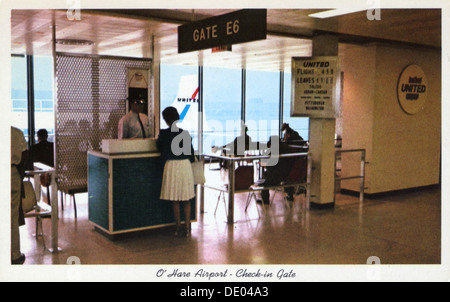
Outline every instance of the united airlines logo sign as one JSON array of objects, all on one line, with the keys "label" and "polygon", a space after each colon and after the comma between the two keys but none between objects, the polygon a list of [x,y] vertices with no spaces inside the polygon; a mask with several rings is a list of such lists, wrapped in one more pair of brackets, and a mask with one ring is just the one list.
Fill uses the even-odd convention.
[{"label": "united airlines logo sign", "polygon": [[428,90],[427,91],[428,85],[426,75],[419,65],[411,64],[404,69],[400,75],[398,82],[397,88],[397,92],[398,100],[402,109],[409,114],[414,114],[420,111],[424,107],[427,96]]},{"label": "united airlines logo sign", "polygon": [[194,103],[198,103],[198,99],[197,97],[199,89],[197,86],[197,88],[190,98],[183,98],[181,97],[177,98],[177,101],[183,103],[187,103],[189,104],[186,104],[180,114],[180,120],[178,121],[182,122],[184,119],[191,106],[189,103]]}]

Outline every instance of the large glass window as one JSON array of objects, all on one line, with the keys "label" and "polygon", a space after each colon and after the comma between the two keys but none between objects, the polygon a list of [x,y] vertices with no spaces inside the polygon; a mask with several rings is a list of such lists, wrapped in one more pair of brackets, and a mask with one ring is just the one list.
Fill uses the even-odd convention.
[{"label": "large glass window", "polygon": [[274,72],[256,71],[246,70],[246,103],[245,122],[248,128],[248,133],[253,141],[267,142],[270,136],[279,134],[279,118],[280,84],[279,72]]},{"label": "large glass window", "polygon": [[[27,56],[11,56],[11,67],[12,71],[11,78],[11,94],[12,104],[11,125],[16,127],[22,130],[27,140],[29,137],[29,126],[34,127],[35,131],[43,128],[47,129],[49,136],[49,141],[53,141],[54,133],[54,117],[53,94],[53,57],[33,57],[33,73],[29,76],[34,79],[34,113],[28,111],[28,73],[32,73],[27,67]],[[28,118],[29,114],[34,114],[34,125],[28,125]]]},{"label": "large glass window", "polygon": [[[224,145],[231,142],[236,136],[240,135],[240,123],[242,116],[242,70],[236,69],[209,67],[203,67],[203,145],[202,154],[212,154],[211,147]],[[245,122],[249,129],[248,133],[254,141],[267,142],[271,135],[279,135],[280,117],[280,72],[271,72],[246,70],[244,74],[246,75],[245,84],[246,89]],[[160,80],[160,104],[161,112],[168,106],[174,106],[180,113],[180,127],[189,131],[193,139],[194,150],[198,148],[198,66],[161,65]],[[283,115],[283,122],[289,123],[290,127],[297,131],[304,139],[308,141],[309,118],[290,117],[291,83],[291,74],[284,74]],[[161,128],[166,128],[167,126],[161,116]]]},{"label": "large glass window", "polygon": [[54,135],[54,131],[55,119],[53,101],[53,57],[34,57],[33,61],[34,63],[33,67],[34,71],[34,85],[35,107],[35,128],[36,132],[43,128],[47,130],[49,134],[49,141],[53,141]]},{"label": "large glass window", "polygon": [[163,129],[168,127],[162,117],[162,112],[166,107],[171,106],[175,107],[178,111],[180,115],[179,127],[188,131],[193,138],[193,146],[196,151],[198,148],[198,79],[198,66],[161,65],[160,74],[160,127]]},{"label": "large glass window", "polygon": [[27,93],[27,71],[26,56],[11,56],[11,96],[12,102],[11,125],[16,127],[23,131],[26,139],[28,140],[28,116]]},{"label": "large glass window", "polygon": [[211,146],[222,146],[231,142],[240,134],[241,108],[241,69],[235,69],[217,68],[209,67],[204,67],[203,72],[203,82],[204,90],[203,94],[204,104],[203,147],[204,154],[212,154]]},{"label": "large glass window", "polygon": [[291,73],[284,73],[284,95],[283,100],[284,98],[283,105],[283,123],[288,123],[290,127],[297,131],[304,140],[309,140],[309,118],[303,117],[291,117],[290,113],[291,103]]}]

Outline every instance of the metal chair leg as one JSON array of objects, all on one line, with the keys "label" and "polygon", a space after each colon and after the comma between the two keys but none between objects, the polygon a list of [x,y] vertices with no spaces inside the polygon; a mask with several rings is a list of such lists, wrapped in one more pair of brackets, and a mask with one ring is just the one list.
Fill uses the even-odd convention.
[{"label": "metal chair leg", "polygon": [[[246,205],[245,212],[246,212],[248,207],[250,204],[253,198],[254,199],[256,204],[256,200],[257,200],[255,192],[250,192],[248,196]],[[258,215],[260,218],[260,213],[258,207],[255,208],[257,208]],[[263,204],[262,202],[262,206],[265,213],[265,211],[264,202]]]},{"label": "metal chair leg", "polygon": [[38,221],[39,219],[39,225],[41,229],[42,240],[43,244],[43,249],[46,250],[45,238],[44,233],[42,222],[42,218],[41,217],[36,217]]},{"label": "metal chair leg", "polygon": [[216,215],[217,210],[219,202],[220,202],[220,197],[221,199],[222,192],[220,192],[218,197],[215,210],[214,215]]},{"label": "metal chair leg", "polygon": [[219,194],[215,210],[214,215],[216,215],[217,210],[219,202],[220,202],[221,197],[222,197],[223,203],[224,203],[226,216],[228,216],[226,203],[225,200],[224,192],[221,191]]},{"label": "metal chair leg", "polygon": [[251,200],[252,194],[251,196],[252,192],[249,192],[248,196],[247,197],[245,211],[246,212]]},{"label": "metal chair leg", "polygon": [[75,218],[77,218],[77,208],[76,204],[75,195],[71,196],[73,197],[73,204],[75,213],[73,214],[75,214]]}]

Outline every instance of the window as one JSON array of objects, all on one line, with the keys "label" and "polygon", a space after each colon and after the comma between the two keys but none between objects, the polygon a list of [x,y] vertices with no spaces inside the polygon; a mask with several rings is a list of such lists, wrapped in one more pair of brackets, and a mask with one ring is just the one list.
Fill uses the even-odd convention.
[{"label": "window", "polygon": [[271,135],[279,135],[279,113],[280,91],[280,76],[279,72],[274,72],[256,71],[246,70],[246,103],[245,122],[248,128],[248,133],[253,141],[266,142],[268,141]]},{"label": "window", "polygon": [[222,146],[231,142],[240,134],[241,108],[241,69],[235,69],[218,68],[208,67],[204,67],[203,73],[204,73],[203,81],[204,89],[203,95],[204,103],[204,118],[205,122],[203,126],[203,153],[212,155],[211,146]]},{"label": "window", "polygon": [[303,117],[290,117],[291,99],[291,73],[284,73],[284,95],[283,100],[284,98],[283,105],[283,123],[288,123],[291,128],[297,131],[304,140],[308,140],[309,132],[309,118]]},{"label": "window", "polygon": [[47,130],[49,134],[49,141],[53,141],[55,120],[53,101],[53,57],[34,57],[33,61],[34,63],[34,85],[35,107],[35,132],[43,128]]},{"label": "window", "polygon": [[28,116],[27,93],[27,65],[25,56],[12,56],[11,59],[11,94],[12,104],[11,125],[16,127],[23,131],[26,139],[28,140]]},{"label": "window", "polygon": [[[236,136],[240,135],[240,123],[242,116],[242,70],[238,69],[209,67],[205,66],[201,69],[203,73],[203,138],[201,154],[212,154],[211,147],[224,145],[231,142]],[[245,70],[245,93],[245,122],[248,127],[248,133],[254,141],[267,142],[271,135],[280,135],[280,72],[272,72]],[[174,106],[180,114],[180,127],[189,131],[193,139],[194,149],[198,150],[198,74],[199,70],[197,66],[182,66],[165,64],[161,66],[160,77],[160,111],[169,106]],[[309,118],[290,117],[291,83],[291,74],[284,74],[283,122],[286,122],[306,140],[308,139]],[[166,128],[167,126],[161,116],[160,128]]]},{"label": "window", "polygon": [[53,94],[53,57],[32,57],[33,65],[33,74],[29,76],[34,80],[34,125],[28,125],[29,114],[33,114],[28,107],[28,76],[31,71],[27,69],[27,56],[13,56],[11,58],[11,70],[12,68],[11,81],[12,116],[11,125],[16,127],[22,130],[27,140],[29,140],[29,130],[32,129],[38,130],[42,128],[48,129],[49,137],[49,141],[53,141],[54,131],[54,119]]}]

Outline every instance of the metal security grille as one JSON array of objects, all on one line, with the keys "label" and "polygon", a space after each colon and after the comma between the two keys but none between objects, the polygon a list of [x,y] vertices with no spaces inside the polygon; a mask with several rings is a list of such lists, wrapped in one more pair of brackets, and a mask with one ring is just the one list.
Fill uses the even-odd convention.
[{"label": "metal security grille", "polygon": [[[102,140],[117,138],[117,127],[119,119],[126,113],[127,81],[127,68],[134,68],[151,69],[151,60],[116,57],[88,56],[78,56],[67,54],[57,54],[56,63],[57,99],[55,108],[56,122],[55,132],[56,152],[56,167],[58,175],[58,190],[66,191],[72,188],[87,187],[87,150],[100,150]],[[154,116],[151,110],[153,100],[149,99],[149,116]],[[155,129],[153,124],[150,129]]]}]

